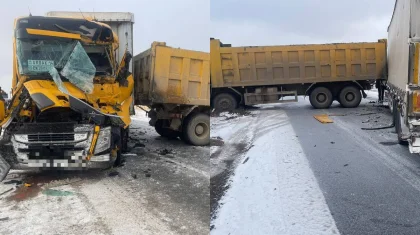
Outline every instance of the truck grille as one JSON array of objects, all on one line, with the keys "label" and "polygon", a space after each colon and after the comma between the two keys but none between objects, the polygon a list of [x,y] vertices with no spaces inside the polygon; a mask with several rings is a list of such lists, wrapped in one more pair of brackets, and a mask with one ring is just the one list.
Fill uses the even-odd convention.
[{"label": "truck grille", "polygon": [[60,134],[56,133],[54,134],[29,134],[28,137],[28,142],[55,142],[70,141],[74,141],[75,139],[75,138],[74,134]]}]

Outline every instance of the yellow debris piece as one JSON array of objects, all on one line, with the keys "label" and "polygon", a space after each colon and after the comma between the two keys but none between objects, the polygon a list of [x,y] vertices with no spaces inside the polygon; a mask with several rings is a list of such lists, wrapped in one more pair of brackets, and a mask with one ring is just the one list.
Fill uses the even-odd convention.
[{"label": "yellow debris piece", "polygon": [[322,114],[318,115],[314,115],[313,117],[319,121],[319,122],[324,123],[333,123],[333,119],[332,121],[327,114]]},{"label": "yellow debris piece", "polygon": [[27,183],[25,183],[24,186],[27,187],[31,187],[31,184]]}]

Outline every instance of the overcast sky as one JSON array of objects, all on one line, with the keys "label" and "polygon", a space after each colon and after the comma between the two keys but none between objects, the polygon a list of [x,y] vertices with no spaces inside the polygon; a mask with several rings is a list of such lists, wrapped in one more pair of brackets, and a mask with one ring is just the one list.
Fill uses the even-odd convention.
[{"label": "overcast sky", "polygon": [[50,11],[79,11],[79,7],[82,11],[109,12],[130,12],[134,13],[135,20],[134,29],[134,55],[142,51],[147,49],[153,41],[165,41],[170,46],[202,51],[209,51],[210,25],[210,0],[111,0],[42,0],[38,1],[24,0],[16,0],[3,3],[0,9],[0,31],[2,35],[0,38],[0,87],[10,92],[12,76],[12,43],[14,18],[21,16],[29,16],[29,9],[33,15],[44,15]]},{"label": "overcast sky", "polygon": [[240,46],[292,44],[300,44],[342,42],[371,41],[387,37],[387,30],[393,11],[395,0],[270,0],[211,0],[211,36],[220,39],[224,43]]}]

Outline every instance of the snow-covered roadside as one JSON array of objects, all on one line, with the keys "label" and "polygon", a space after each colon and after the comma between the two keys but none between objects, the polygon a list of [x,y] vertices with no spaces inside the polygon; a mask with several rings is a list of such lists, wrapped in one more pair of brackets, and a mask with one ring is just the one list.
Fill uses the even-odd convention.
[{"label": "snow-covered roadside", "polygon": [[[254,119],[259,125],[257,129],[249,128],[253,123],[242,120],[243,126],[234,123],[235,129],[239,127],[243,128],[243,135],[248,135],[247,131],[255,131],[251,149],[245,155],[235,170],[230,180],[230,186],[226,193],[219,202],[220,207],[212,224],[211,234],[333,234],[339,233],[322,193],[291,125],[287,120],[287,115],[280,110],[260,110],[259,118],[253,117],[244,117],[248,119]],[[216,120],[212,128],[221,134],[229,131],[229,125]],[[234,138],[227,134],[223,137]],[[270,120],[265,120],[267,116]]]},{"label": "snow-covered roadside", "polygon": [[135,106],[135,115],[132,115],[131,118],[133,120],[140,121],[148,123],[150,119],[147,116],[146,111],[141,108],[147,108],[145,107],[140,108],[140,107]]}]

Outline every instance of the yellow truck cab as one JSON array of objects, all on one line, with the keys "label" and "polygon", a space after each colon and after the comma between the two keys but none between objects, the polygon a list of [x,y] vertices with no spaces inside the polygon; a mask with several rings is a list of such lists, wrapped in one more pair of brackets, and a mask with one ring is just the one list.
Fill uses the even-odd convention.
[{"label": "yellow truck cab", "polygon": [[[5,108],[0,110],[0,181],[4,179],[10,169],[33,168],[53,168],[74,169],[98,167],[105,167],[119,162],[121,152],[125,150],[128,136],[128,127],[131,123],[129,110],[132,100],[133,78],[128,69],[132,55],[127,51],[121,62],[116,61],[115,51],[118,47],[118,38],[108,25],[88,19],[30,16],[16,19],[14,28],[12,97]],[[0,99],[0,106],[7,104]]]}]

